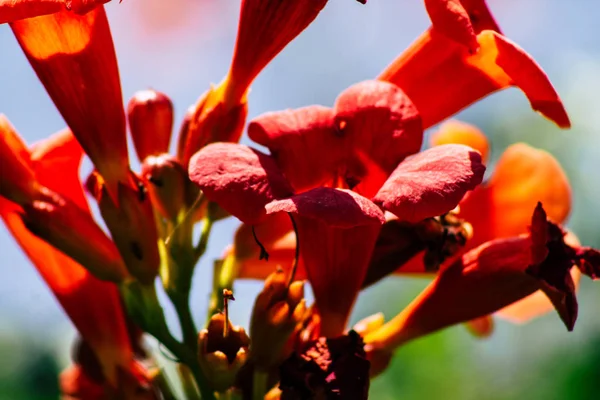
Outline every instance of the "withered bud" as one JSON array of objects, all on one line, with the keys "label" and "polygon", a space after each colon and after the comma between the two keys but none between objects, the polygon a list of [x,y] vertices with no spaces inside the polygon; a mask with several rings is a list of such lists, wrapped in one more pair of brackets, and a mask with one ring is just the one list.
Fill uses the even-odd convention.
[{"label": "withered bud", "polygon": [[[214,390],[221,392],[226,390],[233,385],[238,372],[245,363],[248,357],[248,353],[249,339],[245,331],[242,327],[232,325],[225,315],[220,313],[213,316],[210,321],[207,328],[202,330],[198,337],[198,360],[201,368]],[[226,336],[223,332],[227,332]]]},{"label": "withered bud", "polygon": [[370,363],[367,359],[362,338],[355,331],[351,331],[346,335],[329,339],[324,337],[312,342],[302,354],[293,353],[280,367],[280,387],[282,400],[322,398],[330,399],[334,398],[359,400],[368,398]]},{"label": "withered bud", "polygon": [[250,323],[251,347],[251,357],[257,368],[267,369],[276,365],[289,356],[290,349],[286,349],[285,345],[297,326],[302,320],[306,312],[306,306],[304,298],[304,282],[296,281],[287,286],[287,276],[281,269],[270,275],[266,280],[263,290],[256,298]]},{"label": "withered bud", "polygon": [[144,179],[149,182],[148,189],[153,204],[166,219],[175,220],[180,212],[185,206],[185,199],[187,187],[193,184],[188,179],[187,171],[179,162],[175,157],[168,154],[163,154],[155,156],[149,156],[143,161],[141,173]]},{"label": "withered bud", "polygon": [[168,152],[169,145],[173,126],[173,106],[171,100],[163,93],[150,89],[136,92],[129,102],[127,109],[127,113],[130,130],[136,152],[140,161],[144,161],[146,157],[163,153]]}]

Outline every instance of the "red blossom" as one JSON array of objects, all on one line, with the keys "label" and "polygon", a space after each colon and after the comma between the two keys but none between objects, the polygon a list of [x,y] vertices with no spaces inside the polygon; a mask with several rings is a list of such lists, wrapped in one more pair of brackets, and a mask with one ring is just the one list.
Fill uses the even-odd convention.
[{"label": "red blossom", "polygon": [[600,254],[597,250],[573,247],[565,243],[563,230],[548,220],[542,206],[538,204],[533,215],[529,234],[517,237],[493,240],[473,249],[452,265],[442,269],[437,277],[409,306],[383,327],[367,336],[366,341],[376,348],[392,348],[408,341],[454,324],[478,318],[496,311],[541,289],[549,298],[568,329],[572,331],[577,315],[577,304],[574,285],[570,272],[574,265],[588,264],[588,268],[583,271],[593,277],[600,271]]}]

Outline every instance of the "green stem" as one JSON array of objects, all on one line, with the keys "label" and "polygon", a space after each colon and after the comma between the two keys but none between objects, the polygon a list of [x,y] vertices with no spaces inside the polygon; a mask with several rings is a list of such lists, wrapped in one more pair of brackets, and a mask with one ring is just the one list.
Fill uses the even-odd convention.
[{"label": "green stem", "polygon": [[178,364],[178,372],[180,377],[182,388],[188,400],[201,400],[197,385],[194,380],[193,376],[190,369],[184,364]]},{"label": "green stem", "polygon": [[196,353],[191,351],[187,346],[179,342],[168,332],[163,333],[159,336],[155,336],[173,355],[189,368],[199,388],[203,400],[215,400],[214,392],[208,387],[210,387],[206,378],[203,374],[200,368],[196,357]]},{"label": "green stem", "polygon": [[159,388],[161,394],[164,400],[177,400],[174,394],[173,389],[170,383],[165,374],[163,369],[160,369],[156,376],[154,380],[155,385]]},{"label": "green stem", "polygon": [[194,266],[204,254],[206,250],[209,237],[212,229],[213,223],[213,219],[209,212],[202,222],[202,229],[200,239],[198,244],[194,250]]},{"label": "green stem", "polygon": [[254,370],[253,379],[252,396],[252,400],[264,400],[264,397],[267,391],[267,383],[268,377],[267,373],[264,372],[257,369]]},{"label": "green stem", "polygon": [[193,318],[189,304],[189,292],[185,293],[177,292],[170,292],[169,296],[178,316],[184,343],[196,353],[197,347],[197,339],[198,331]]}]

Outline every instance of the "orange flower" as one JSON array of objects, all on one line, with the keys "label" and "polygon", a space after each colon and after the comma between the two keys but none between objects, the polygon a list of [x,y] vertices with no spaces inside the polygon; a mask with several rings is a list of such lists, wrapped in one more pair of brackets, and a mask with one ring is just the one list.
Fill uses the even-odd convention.
[{"label": "orange flower", "polygon": [[[99,278],[118,282],[127,279],[129,275],[114,244],[93,220],[83,193],[78,175],[79,166],[83,153],[70,131],[66,130],[53,136],[45,142],[33,146],[31,152],[26,148],[14,129],[5,117],[0,115],[0,154],[2,161],[2,170],[9,172],[0,178],[0,199],[4,213],[15,219],[15,223],[22,225],[63,252],[82,264],[91,272]],[[90,241],[94,243],[93,247],[89,246]]]},{"label": "orange flower", "polygon": [[527,235],[488,242],[472,250],[451,266],[442,269],[434,281],[404,310],[381,328],[367,335],[365,340],[375,349],[390,350],[408,341],[451,325],[480,317],[498,310],[539,290],[543,291],[553,304],[568,329],[572,331],[577,314],[577,304],[574,285],[569,271],[575,264],[594,280],[600,274],[600,251],[565,244],[563,231],[556,225],[548,221],[542,206],[538,204],[532,217],[530,231]]},{"label": "orange flower", "polygon": [[[145,183],[130,172],[126,139],[126,128],[118,69],[113,43],[104,8],[100,6],[80,16],[67,11],[11,22],[11,27],[30,63],[71,130],[101,175],[101,184],[96,193],[104,219],[129,270],[141,280],[147,282],[156,276],[159,264],[156,227],[152,219],[153,212],[151,202],[147,200]],[[91,2],[78,2],[78,7],[87,4]]]},{"label": "orange flower", "polygon": [[[571,205],[571,189],[567,178],[559,163],[548,153],[521,143],[508,147],[498,161],[489,180],[468,194],[460,203],[458,216],[470,223],[473,229],[473,235],[459,254],[449,260],[448,264],[462,253],[491,240],[510,237],[525,233],[529,222],[529,212],[539,202],[543,203],[550,219],[557,223],[564,223],[570,211]],[[431,142],[433,146],[452,143],[469,145],[484,154],[488,154],[489,148],[485,135],[474,126],[459,121],[452,121],[442,125],[439,130],[432,135]],[[543,294],[538,292],[499,312],[498,315],[510,320],[522,322],[533,317],[549,312],[553,307]],[[425,272],[421,253],[396,271],[401,274]],[[480,333],[491,333],[492,323],[483,316],[476,324],[469,327]],[[574,268],[571,272],[574,283],[578,284],[580,276],[578,269]],[[574,245],[579,244],[571,233],[567,238],[567,243]]]},{"label": "orange flower", "polygon": [[229,72],[223,81],[217,87],[212,87],[202,95],[196,104],[188,126],[179,139],[178,154],[183,165],[187,165],[193,154],[209,143],[224,141],[237,142],[240,138],[247,115],[247,94],[250,86],[256,77],[275,56],[280,52],[314,20],[328,0],[313,0],[309,1],[299,0],[242,0],[236,44]]},{"label": "orange flower", "polygon": [[[103,376],[114,384],[117,380],[117,369],[128,368],[133,357],[122,308],[117,288],[114,284],[98,280],[82,266],[49,244],[37,237],[28,230],[21,217],[22,210],[15,204],[0,196],[0,214],[6,225],[21,247],[32,261],[84,339],[91,347],[101,363]],[[44,185],[51,189],[62,190],[65,197],[87,210],[82,188],[77,175],[77,169],[82,152],[68,131],[53,137],[33,147],[28,162],[40,185]],[[19,147],[23,156],[25,147],[21,143]],[[79,231],[81,235],[89,239],[88,233]]]},{"label": "orange flower", "polygon": [[326,4],[328,0],[313,0],[309,1],[299,0],[242,0],[237,39],[228,77],[225,98],[234,99],[240,99],[244,97],[253,80],[276,55],[284,49],[286,45],[299,35],[317,16]]},{"label": "orange flower", "polygon": [[98,170],[111,185],[116,185],[117,181],[128,182],[128,160],[126,140],[126,129],[118,70],[112,39],[105,12],[103,7],[99,7],[81,17],[65,11],[49,15],[11,22],[11,27],[19,43],[39,78],[73,133]]},{"label": "orange flower", "polygon": [[[431,0],[426,2],[434,25],[425,32],[405,51],[382,72],[378,79],[394,82],[405,91],[420,112],[425,128],[432,126],[491,93],[512,86],[517,86],[525,93],[533,108],[563,128],[570,128],[570,122],[562,103],[543,70],[526,52],[502,35],[483,0],[452,1],[448,0]],[[472,41],[471,27],[475,35],[477,45]]]}]

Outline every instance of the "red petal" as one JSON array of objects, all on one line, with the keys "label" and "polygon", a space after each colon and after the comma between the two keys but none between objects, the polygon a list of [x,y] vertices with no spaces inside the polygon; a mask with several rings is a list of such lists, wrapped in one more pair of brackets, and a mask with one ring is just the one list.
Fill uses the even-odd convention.
[{"label": "red petal", "polygon": [[321,220],[331,226],[346,228],[367,225],[380,225],[385,222],[384,213],[369,200],[360,195],[348,190],[328,188],[316,188],[286,199],[273,201],[265,206],[267,214],[282,212],[296,214],[303,217]]},{"label": "red petal", "polygon": [[272,200],[287,197],[294,193],[285,178],[279,170],[274,160],[269,156],[243,145],[228,143],[215,143],[205,147],[194,155],[190,161],[189,170],[190,179],[198,185],[207,197],[244,222],[250,224],[258,223],[265,215],[264,205]]},{"label": "red petal", "polygon": [[417,222],[426,218],[443,214],[455,208],[466,192],[476,187],[482,180],[485,168],[481,162],[481,155],[465,145],[445,145],[435,147],[418,154],[399,165],[374,198],[374,202],[396,215],[401,220],[412,222]]},{"label": "red petal", "polygon": [[268,147],[295,189],[301,191],[325,184],[352,189],[368,197],[374,195],[389,174],[405,157],[418,151],[421,145],[423,132],[419,115],[409,98],[395,85],[378,81],[365,81],[350,87],[338,97],[334,110],[325,107],[317,106],[266,114],[252,121],[248,130],[250,138]]},{"label": "red petal", "polygon": [[477,38],[481,48],[474,54],[470,54],[468,49],[448,39],[434,30],[428,30],[381,74],[379,78],[396,84],[404,90],[420,112],[425,129],[450,116],[480,99],[498,90],[513,86],[519,87],[525,94],[529,100],[533,109],[538,111],[561,127],[566,128],[570,126],[570,122],[560,99],[543,70],[525,51],[498,33],[491,31],[484,31],[478,34]]},{"label": "red petal", "polygon": [[117,365],[128,365],[132,355],[123,312],[117,288],[114,284],[96,279],[80,265],[28,231],[10,203],[0,198],[0,213],[9,230],[36,267],[84,339],[92,346],[102,363],[105,375],[110,381],[115,382]]},{"label": "red petal", "polygon": [[24,203],[33,199],[39,189],[34,173],[28,150],[16,131],[5,116],[0,113],[0,170],[2,174],[0,178],[0,195],[18,203]]},{"label": "red petal", "polygon": [[462,5],[460,0],[425,0],[425,5],[433,25],[434,29],[451,39],[467,47],[472,52],[478,51],[479,46],[476,39],[476,35],[470,19],[468,13]]},{"label": "red petal", "polygon": [[485,0],[459,0],[468,14],[472,24],[476,33],[479,33],[484,30],[490,30],[501,33],[500,29],[493,17],[487,5]]},{"label": "red petal", "polygon": [[311,106],[292,110],[266,113],[252,120],[248,127],[248,136],[254,141],[269,148],[274,159],[295,190],[302,191],[318,186],[330,179],[342,151],[342,139],[335,134],[334,125],[334,111],[330,108],[319,106]]},{"label": "red petal", "polygon": [[265,66],[313,21],[326,4],[327,0],[295,1],[282,1],[242,0],[237,38],[229,76],[231,84],[231,97],[241,99],[255,78]]},{"label": "red petal", "polygon": [[128,162],[125,121],[118,69],[112,39],[105,12],[103,7],[99,7],[82,17],[69,12],[64,12],[13,22],[11,27],[30,63],[63,117],[95,165],[107,181],[115,184],[117,180],[128,181]]},{"label": "red petal", "polygon": [[227,97],[227,79],[216,87],[211,86],[209,90],[202,95],[192,109],[187,125],[182,126],[182,132],[179,137],[178,150],[178,155],[183,165],[187,166],[192,156],[199,150],[208,144],[216,142],[238,142],[242,134],[248,111],[247,100],[245,96],[240,99],[231,99]]},{"label": "red petal", "polygon": [[[337,135],[343,136],[346,142],[342,161],[344,170],[338,170],[338,175],[344,177],[350,188],[367,197],[372,197],[381,186],[387,177],[404,158],[419,151],[422,143],[423,131],[421,119],[417,110],[411,101],[402,90],[395,85],[386,82],[371,80],[356,84],[343,91],[337,98],[335,105]],[[372,165],[376,171],[370,171]],[[377,171],[384,171],[379,175]]]},{"label": "red petal", "polygon": [[43,140],[32,145],[31,150],[31,158],[36,177],[41,184],[60,194],[61,196],[66,198],[83,210],[89,210],[88,204],[83,190],[79,175],[79,170],[83,154],[83,150],[69,129],[65,129]]},{"label": "red petal", "polygon": [[328,337],[338,336],[344,330],[352,307],[363,282],[374,245],[384,219],[383,213],[367,199],[350,191],[327,188],[319,188],[282,200],[276,200],[266,205],[267,213],[286,212],[294,214],[298,229],[301,255],[304,261],[307,274],[315,295],[316,306],[322,318],[321,327],[321,334]]}]

